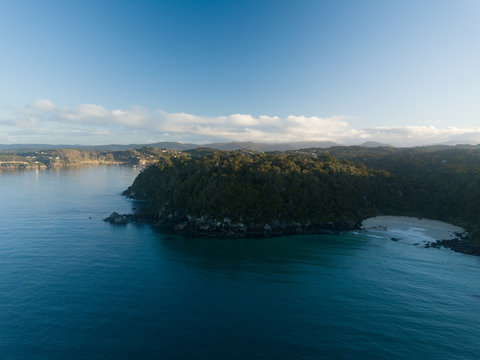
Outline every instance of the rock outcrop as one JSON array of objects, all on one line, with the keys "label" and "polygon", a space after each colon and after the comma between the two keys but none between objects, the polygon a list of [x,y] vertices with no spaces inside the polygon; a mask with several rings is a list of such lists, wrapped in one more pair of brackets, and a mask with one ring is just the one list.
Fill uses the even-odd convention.
[{"label": "rock outcrop", "polygon": [[125,225],[132,220],[132,215],[130,214],[125,214],[121,215],[116,212],[112,212],[112,214],[108,217],[104,219],[102,219],[106,222],[108,222],[115,225]]},{"label": "rock outcrop", "polygon": [[230,219],[226,218],[222,220],[213,219],[206,216],[198,217],[188,215],[183,217],[165,216],[161,216],[152,224],[157,228],[163,231],[172,231],[176,233],[193,236],[204,236],[209,237],[232,238],[259,237],[272,237],[285,235],[302,234],[333,234],[344,231],[359,229],[361,224],[350,220],[337,223],[330,222],[325,224],[319,224],[308,222],[303,224],[295,222],[287,223],[276,221],[271,223],[257,224],[245,224],[241,222],[233,223]]}]

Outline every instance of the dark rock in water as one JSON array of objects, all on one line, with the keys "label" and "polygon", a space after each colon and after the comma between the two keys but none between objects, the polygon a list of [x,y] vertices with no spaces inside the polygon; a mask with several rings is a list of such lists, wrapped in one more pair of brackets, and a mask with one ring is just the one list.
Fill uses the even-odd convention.
[{"label": "dark rock in water", "polygon": [[469,241],[461,234],[462,236],[453,239],[443,240],[438,240],[435,242],[426,244],[424,248],[440,248],[442,247],[450,249],[456,252],[472,255],[480,256],[480,246],[475,246]]},{"label": "dark rock in water", "polygon": [[106,222],[108,222],[115,225],[126,225],[131,219],[131,215],[127,214],[125,214],[121,215],[116,212],[112,212],[112,214],[108,217],[104,219],[102,219]]},{"label": "dark rock in water", "polygon": [[391,237],[391,240],[394,241],[399,241],[399,238]]}]

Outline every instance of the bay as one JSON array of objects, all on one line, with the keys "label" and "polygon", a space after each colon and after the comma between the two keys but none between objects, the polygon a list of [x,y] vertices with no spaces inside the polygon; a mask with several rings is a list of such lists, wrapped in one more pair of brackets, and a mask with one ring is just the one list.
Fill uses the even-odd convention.
[{"label": "bay", "polygon": [[189,238],[156,232],[148,225],[113,226],[101,220],[112,212],[127,213],[139,205],[119,195],[132,183],[139,169],[116,166],[0,173],[0,355],[7,359],[283,359],[477,359],[480,341],[480,259],[442,249],[429,249],[358,233],[346,233],[340,236],[294,236],[265,239],[217,239]]}]

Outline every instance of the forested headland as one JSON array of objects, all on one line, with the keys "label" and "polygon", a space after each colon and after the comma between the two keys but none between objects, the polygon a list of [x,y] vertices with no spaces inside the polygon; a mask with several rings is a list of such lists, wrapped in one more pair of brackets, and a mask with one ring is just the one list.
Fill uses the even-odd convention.
[{"label": "forested headland", "polygon": [[469,240],[480,245],[480,149],[474,146],[402,148],[383,147],[377,148],[357,147],[353,146],[266,153],[247,151],[223,151],[200,149],[162,156],[159,161],[143,170],[125,194],[135,199],[147,200],[147,205],[138,210],[137,216],[184,233],[229,236],[245,236],[243,234],[258,236],[292,233],[313,233],[325,230],[343,230],[355,228],[365,218],[383,214],[421,217],[448,222],[465,228],[469,233]]},{"label": "forested headland", "polygon": [[0,169],[35,169],[70,166],[86,166],[108,164],[151,165],[142,171],[125,194],[136,199],[148,200],[146,204],[135,216],[186,233],[222,236],[271,236],[289,233],[312,233],[353,229],[365,218],[378,215],[396,215],[420,217],[448,222],[466,228],[471,242],[480,245],[480,146],[434,146],[411,148],[343,146],[263,153],[249,150],[225,151],[204,148],[182,151],[163,149],[147,146],[136,149],[118,150],[98,150],[60,149],[0,152]]}]

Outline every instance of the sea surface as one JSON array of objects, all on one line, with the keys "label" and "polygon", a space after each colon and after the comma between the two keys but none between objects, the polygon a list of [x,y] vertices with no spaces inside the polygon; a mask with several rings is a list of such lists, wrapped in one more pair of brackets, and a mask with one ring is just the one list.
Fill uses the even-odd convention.
[{"label": "sea surface", "polygon": [[119,195],[132,182],[139,169],[117,166],[0,173],[0,359],[355,359],[480,359],[480,258],[456,253],[445,249],[430,249],[358,233],[346,233],[340,236],[293,236],[265,239],[232,240],[189,238],[156,232],[148,225],[115,226],[101,221],[112,212],[127,213],[139,205]]}]

